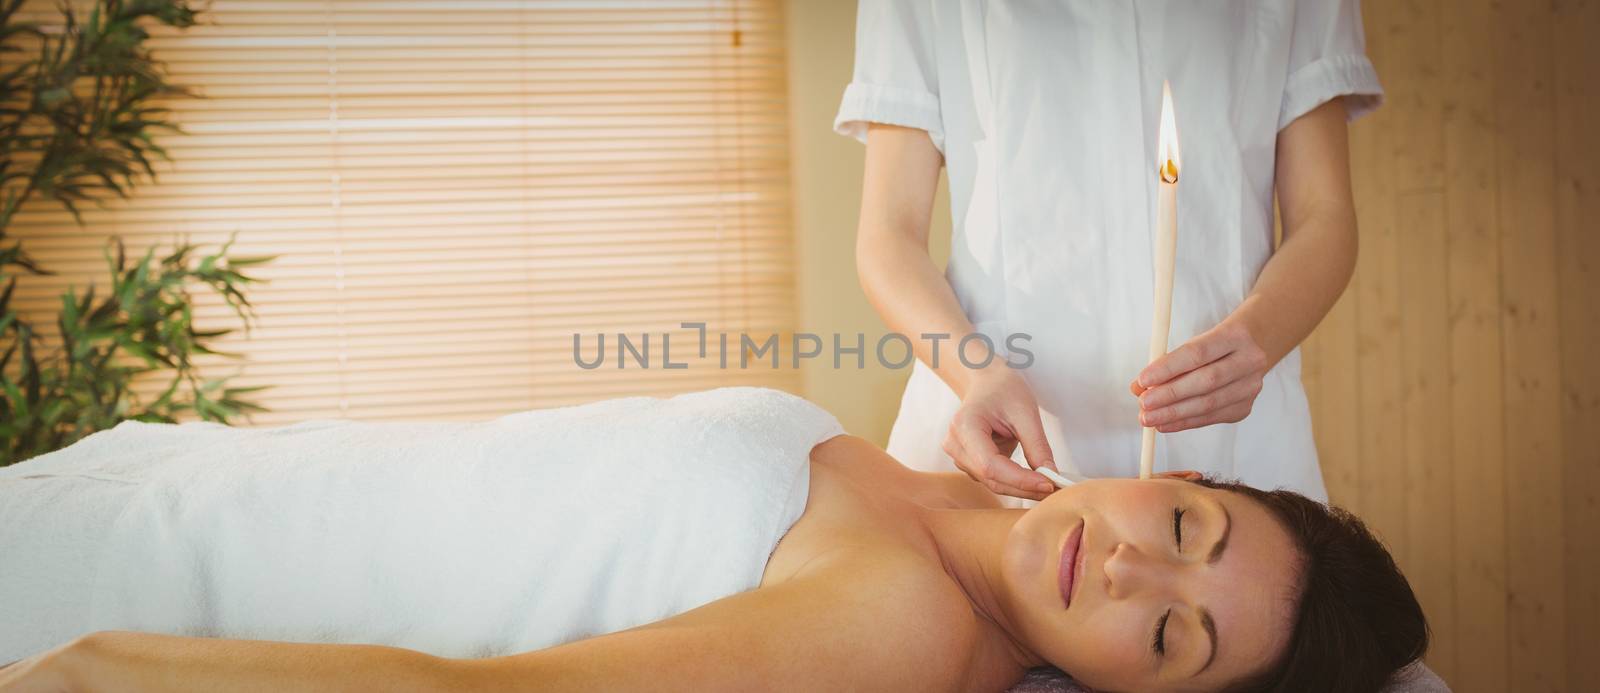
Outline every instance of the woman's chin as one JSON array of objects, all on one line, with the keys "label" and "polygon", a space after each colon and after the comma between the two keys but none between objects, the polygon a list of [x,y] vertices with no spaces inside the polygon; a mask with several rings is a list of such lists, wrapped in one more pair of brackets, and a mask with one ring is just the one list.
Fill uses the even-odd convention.
[{"label": "woman's chin", "polygon": [[1035,537],[1035,533],[1020,525],[1028,519],[1025,515],[1007,536],[1002,550],[1001,565],[1002,576],[1011,591],[1025,598],[1032,598],[1032,585],[1045,567],[1049,559],[1048,553]]}]

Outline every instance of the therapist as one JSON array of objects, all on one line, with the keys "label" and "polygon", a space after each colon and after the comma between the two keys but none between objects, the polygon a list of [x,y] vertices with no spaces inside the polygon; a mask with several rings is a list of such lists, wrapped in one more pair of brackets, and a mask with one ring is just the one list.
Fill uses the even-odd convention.
[{"label": "therapist", "polygon": [[[1192,469],[1325,500],[1297,347],[1335,303],[1356,266],[1357,232],[1349,177],[1346,123],[1380,105],[1383,91],[1367,58],[1357,0],[1137,0],[860,0],[855,69],[833,127],[868,144],[856,258],[863,290],[890,328],[911,338],[918,355],[887,449],[908,466],[929,471],[961,469],[999,494],[1038,501],[1052,488],[1037,466],[1101,477],[1137,476],[1142,423],[1158,428],[1156,470]],[[1163,79],[1171,81],[1182,159],[1170,353],[1147,364],[1152,312],[1157,130]],[[948,269],[942,274],[928,252],[929,222],[941,165],[948,171],[954,229]],[[968,367],[953,351],[955,338],[983,333],[1000,355],[982,367]],[[969,339],[965,363],[984,364],[984,342]],[[1273,249],[1274,192],[1282,215],[1283,241]]]}]

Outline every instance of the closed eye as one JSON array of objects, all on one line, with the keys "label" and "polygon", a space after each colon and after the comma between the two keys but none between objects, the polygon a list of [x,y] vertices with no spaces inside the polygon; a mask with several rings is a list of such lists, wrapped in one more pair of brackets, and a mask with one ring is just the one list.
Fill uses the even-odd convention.
[{"label": "closed eye", "polygon": [[1175,507],[1173,510],[1173,530],[1176,544],[1180,553],[1182,552],[1182,517],[1188,511]]},{"label": "closed eye", "polygon": [[1153,634],[1151,648],[1153,652],[1159,656],[1164,656],[1165,652],[1165,628],[1171,613],[1169,608],[1158,620],[1155,630]]}]

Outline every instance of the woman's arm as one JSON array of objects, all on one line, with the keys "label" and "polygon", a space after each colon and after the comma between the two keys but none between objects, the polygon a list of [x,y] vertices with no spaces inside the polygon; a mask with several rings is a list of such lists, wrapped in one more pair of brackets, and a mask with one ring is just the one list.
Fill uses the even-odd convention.
[{"label": "woman's arm", "polygon": [[1340,99],[1334,99],[1290,123],[1278,136],[1275,184],[1283,228],[1283,241],[1268,260],[1247,297],[1222,323],[1147,366],[1129,387],[1140,400],[1143,422],[1165,432],[1241,420],[1248,415],[1266,372],[1311,334],[1347,286],[1357,259],[1358,237],[1350,177],[1346,112]]},{"label": "woman's arm", "polygon": [[[956,350],[962,338],[975,331],[949,283],[930,256],[928,247],[931,213],[943,159],[925,130],[874,124],[869,126],[862,201],[856,248],[857,273],[865,295],[890,328],[910,339],[917,354],[964,402],[952,423],[944,447],[960,468],[994,492],[1039,500],[1054,488],[1044,476],[1011,463],[1009,456],[1019,443],[1030,466],[1054,467],[1053,455],[1045,437],[1034,397],[1021,375],[998,357],[991,360],[980,341],[967,341],[966,362],[989,364],[983,368],[966,368]],[[924,334],[945,334],[941,341],[920,338]]]},{"label": "woman's arm", "polygon": [[875,553],[839,551],[815,561],[787,582],[734,595],[653,624],[519,655],[473,660],[444,659],[404,649],[365,645],[306,644],[182,637],[126,632],[98,632],[50,653],[0,671],[0,693],[43,691],[196,692],[450,691],[543,692],[686,690],[714,692],[854,690],[959,691],[976,632],[970,605],[957,586],[930,570],[909,568]]},{"label": "woman's arm", "polygon": [[764,691],[806,693],[817,691],[963,691],[977,632],[972,607],[959,587],[935,570],[907,568],[904,562],[868,549],[842,549],[811,562],[797,576],[777,585],[735,595],[651,625],[521,655],[478,661],[470,683],[471,690],[566,692],[668,690],[723,692]]},{"label": "woman's arm", "polygon": [[35,691],[116,691],[120,693],[189,692],[272,693],[302,691],[393,691],[401,693],[455,690],[463,672],[461,662],[398,648],[367,645],[333,645],[184,637],[135,632],[107,631],[87,635],[59,648],[0,670],[0,693],[31,693]]}]

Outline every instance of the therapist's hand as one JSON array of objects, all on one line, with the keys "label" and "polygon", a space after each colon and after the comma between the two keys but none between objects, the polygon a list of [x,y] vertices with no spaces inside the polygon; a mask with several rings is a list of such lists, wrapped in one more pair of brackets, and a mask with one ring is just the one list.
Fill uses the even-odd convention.
[{"label": "therapist's hand", "polygon": [[1055,486],[1042,474],[1020,466],[1009,457],[1020,443],[1030,468],[1048,467],[1054,470],[1053,455],[1044,433],[1035,397],[1023,377],[1014,369],[1001,365],[976,371],[967,387],[960,407],[951,422],[943,447],[960,469],[995,493],[1033,500],[1042,500],[1055,490]]},{"label": "therapist's hand", "polygon": [[1239,422],[1249,415],[1271,364],[1268,355],[1241,320],[1224,320],[1221,324],[1187,342],[1144,368],[1129,387],[1140,402],[1140,423],[1166,433],[1202,427],[1213,424]]}]

